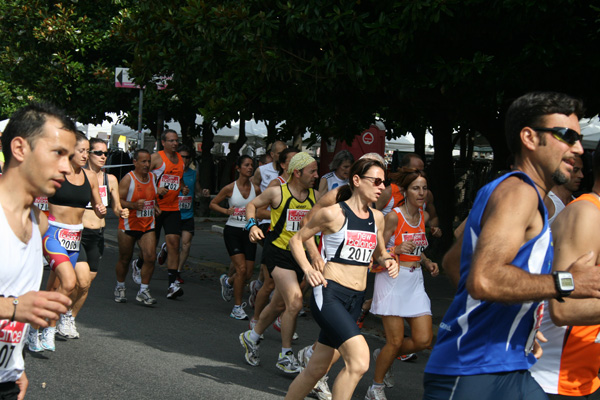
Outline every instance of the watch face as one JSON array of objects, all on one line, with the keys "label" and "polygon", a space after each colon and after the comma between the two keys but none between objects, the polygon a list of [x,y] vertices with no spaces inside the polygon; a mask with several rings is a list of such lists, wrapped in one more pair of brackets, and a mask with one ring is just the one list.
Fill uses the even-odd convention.
[{"label": "watch face", "polygon": [[573,290],[574,288],[574,283],[572,277],[560,277],[560,286],[562,290]]}]

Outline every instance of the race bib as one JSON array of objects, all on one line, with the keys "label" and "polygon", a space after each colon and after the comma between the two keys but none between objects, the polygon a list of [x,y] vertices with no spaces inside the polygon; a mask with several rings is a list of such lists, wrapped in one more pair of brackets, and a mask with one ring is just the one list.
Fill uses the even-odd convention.
[{"label": "race bib", "polygon": [[190,196],[179,196],[179,209],[182,210],[191,210],[192,208],[192,197]]},{"label": "race bib", "polygon": [[349,261],[364,263],[369,263],[377,243],[377,237],[374,232],[356,231],[347,230],[346,233],[345,241],[340,253],[340,258]]},{"label": "race bib", "polygon": [[144,205],[142,210],[137,210],[135,215],[139,218],[152,217],[154,216],[154,200],[148,200],[144,202]]},{"label": "race bib", "polygon": [[286,230],[290,232],[295,232],[299,231],[300,227],[300,222],[304,217],[310,210],[287,209],[286,226]]},{"label": "race bib", "polygon": [[46,197],[36,197],[34,201],[34,205],[38,207],[40,210],[44,211],[48,211],[48,198]]},{"label": "race bib", "polygon": [[159,188],[160,187],[164,187],[168,189],[169,190],[174,190],[178,191],[179,189],[179,184],[180,180],[179,176],[172,175],[168,175],[164,174],[161,179]]},{"label": "race bib", "polygon": [[428,241],[425,233],[421,232],[417,233],[402,233],[402,241],[405,242],[409,241],[413,241],[415,245],[415,249],[410,253],[403,253],[406,254],[420,257],[422,253],[428,246]]},{"label": "race bib", "polygon": [[27,328],[27,324],[20,322],[5,320],[0,320],[0,369],[10,371],[23,368],[23,363],[22,350],[24,343],[25,333]]},{"label": "race bib", "polygon": [[246,221],[246,208],[244,207],[238,208],[240,207],[235,207],[232,216],[238,221]]},{"label": "race bib", "polygon": [[67,250],[72,251],[79,251],[80,247],[81,238],[82,230],[73,230],[62,228],[58,229],[58,239],[62,247]]},{"label": "race bib", "polygon": [[544,302],[540,302],[537,307],[533,315],[534,319],[533,329],[531,331],[525,346],[525,355],[529,355],[533,349],[536,335],[541,325],[542,320],[544,312]]}]

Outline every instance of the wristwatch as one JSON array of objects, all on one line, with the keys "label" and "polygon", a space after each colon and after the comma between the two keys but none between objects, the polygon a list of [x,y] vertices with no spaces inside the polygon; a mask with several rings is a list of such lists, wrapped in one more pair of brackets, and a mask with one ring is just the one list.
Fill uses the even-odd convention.
[{"label": "wristwatch", "polygon": [[574,289],[574,281],[571,273],[564,271],[554,271],[552,274],[554,278],[555,285],[558,293],[556,300],[560,302],[564,302],[564,297],[568,297]]}]

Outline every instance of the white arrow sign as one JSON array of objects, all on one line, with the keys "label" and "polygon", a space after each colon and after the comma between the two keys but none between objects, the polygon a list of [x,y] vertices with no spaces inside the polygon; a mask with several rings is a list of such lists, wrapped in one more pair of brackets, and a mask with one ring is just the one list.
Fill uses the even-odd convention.
[{"label": "white arrow sign", "polygon": [[129,76],[129,68],[125,68],[117,67],[115,73],[115,86],[119,88],[135,88],[139,90],[140,86],[134,83]]}]

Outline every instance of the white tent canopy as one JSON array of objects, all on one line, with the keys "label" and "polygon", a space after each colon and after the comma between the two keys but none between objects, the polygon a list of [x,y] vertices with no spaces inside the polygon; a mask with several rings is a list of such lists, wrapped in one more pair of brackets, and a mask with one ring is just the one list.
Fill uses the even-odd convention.
[{"label": "white tent canopy", "polygon": [[581,119],[580,121],[581,133],[583,136],[582,144],[585,149],[594,150],[596,147],[600,138],[600,121],[598,115],[588,119]]}]

